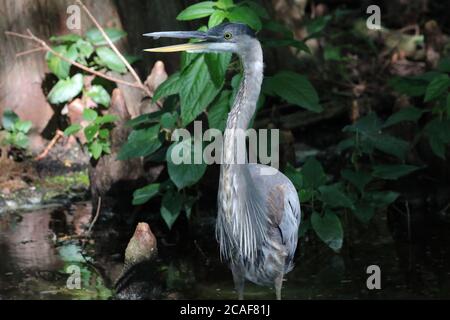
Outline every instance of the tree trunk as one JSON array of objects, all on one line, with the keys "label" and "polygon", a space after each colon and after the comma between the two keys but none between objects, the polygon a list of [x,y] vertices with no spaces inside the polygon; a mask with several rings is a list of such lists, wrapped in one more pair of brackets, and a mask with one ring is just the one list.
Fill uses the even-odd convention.
[{"label": "tree trunk", "polygon": [[[46,128],[50,120],[57,111],[50,106],[43,91],[45,75],[48,71],[43,52],[39,52],[16,58],[16,54],[33,48],[34,46],[29,40],[4,35],[6,31],[13,31],[19,33],[25,33],[28,28],[37,36],[47,41],[51,36],[69,33],[83,33],[94,26],[86,14],[81,9],[81,30],[68,30],[66,23],[68,17],[67,10],[68,6],[73,5],[75,1],[69,0],[3,0],[0,4],[0,46],[2,50],[2,58],[0,62],[0,116],[6,108],[14,110],[22,119],[31,120],[33,124],[33,132],[40,133]],[[103,27],[121,27],[121,23],[113,0],[96,1],[92,0],[85,0],[84,2]],[[53,132],[48,132],[50,136]]]}]

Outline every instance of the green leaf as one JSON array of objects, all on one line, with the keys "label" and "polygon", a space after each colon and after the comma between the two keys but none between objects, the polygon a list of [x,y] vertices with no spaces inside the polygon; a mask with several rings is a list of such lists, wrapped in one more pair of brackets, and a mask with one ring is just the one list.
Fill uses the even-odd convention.
[{"label": "green leaf", "polygon": [[13,131],[15,123],[19,121],[20,120],[18,115],[13,111],[9,109],[8,109],[3,112],[2,121],[2,126],[5,130],[9,131]]},{"label": "green leaf", "polygon": [[231,9],[228,14],[228,20],[231,22],[235,22],[244,23],[246,24],[256,31],[260,31],[262,27],[262,23],[260,18],[257,13],[250,8],[245,6],[239,6]]},{"label": "green leaf", "polygon": [[175,127],[177,119],[172,113],[168,112],[165,112],[161,117],[160,124],[161,122],[161,127],[167,129],[172,129]]},{"label": "green leaf", "polygon": [[212,104],[208,111],[208,122],[210,128],[215,128],[223,132],[225,128],[228,115],[230,108],[230,102],[231,90],[223,90],[220,95],[216,102]]},{"label": "green leaf", "polygon": [[76,43],[76,47],[78,50],[80,56],[84,58],[88,58],[93,54],[94,50],[94,48],[91,43],[82,39],[79,39]]},{"label": "green leaf", "polygon": [[320,193],[320,199],[332,208],[340,207],[349,208],[354,208],[354,205],[352,201],[345,193],[341,191],[338,184],[328,185],[320,186],[318,189]]},{"label": "green leaf", "polygon": [[345,139],[341,141],[340,141],[336,147],[336,150],[338,153],[339,154],[348,149],[351,148],[355,147],[355,139],[353,138],[347,138],[349,139]]},{"label": "green leaf", "polygon": [[101,144],[97,141],[95,141],[89,146],[89,150],[92,156],[95,160],[98,160],[100,157],[102,153],[103,148]]},{"label": "green leaf", "polygon": [[107,115],[97,117],[95,120],[95,124],[101,125],[109,123],[113,123],[119,120],[119,117],[115,115],[109,114],[105,114]]},{"label": "green leaf", "polygon": [[396,192],[390,191],[376,191],[372,192],[366,192],[364,196],[363,200],[369,203],[373,206],[375,207],[384,208],[388,206],[392,203],[398,198],[400,194]]},{"label": "green leaf", "polygon": [[132,204],[135,205],[139,205],[143,204],[147,202],[152,198],[159,193],[160,185],[159,183],[153,183],[155,184],[150,184],[145,187],[136,190],[133,194],[133,199]]},{"label": "green leaf", "polygon": [[106,129],[100,129],[98,133],[99,138],[103,139],[105,140],[109,138],[110,134],[109,130],[105,128]]},{"label": "green leaf", "polygon": [[450,120],[445,120],[433,119],[425,126],[424,131],[425,135],[428,137],[430,145],[434,153],[439,157],[445,160],[446,150],[446,145],[450,143]]},{"label": "green leaf", "polygon": [[426,89],[425,100],[423,101],[428,102],[437,98],[441,96],[442,94],[447,93],[448,89],[450,85],[450,77],[446,74],[441,74],[437,76],[429,83],[429,84]]},{"label": "green leaf", "polygon": [[[56,75],[60,79],[66,79],[69,75],[70,70],[71,66],[69,62],[64,61],[57,56],[49,52],[46,56],[46,60],[49,68],[52,73]],[[62,45],[51,48],[56,52],[68,59],[72,61],[76,60],[78,56],[78,52],[75,44],[69,47]]]},{"label": "green leaf", "polygon": [[[91,42],[92,44],[96,46],[107,45],[107,41],[106,41],[101,33],[98,29],[94,28],[95,29],[91,29],[86,32],[86,36],[87,40]],[[127,35],[127,33],[122,30],[110,28],[103,29],[113,43],[119,40]]]},{"label": "green leaf", "polygon": [[[111,154],[110,143],[108,142],[103,142],[102,145],[103,153],[107,154]],[[99,137],[102,131],[101,129],[99,132]],[[109,135],[109,132],[108,133]]]},{"label": "green leaf", "polygon": [[84,129],[84,133],[86,138],[88,142],[92,142],[95,137],[97,134],[99,130],[99,126],[95,124],[93,124],[88,126]]},{"label": "green leaf", "polygon": [[108,47],[100,47],[96,49],[96,52],[98,56],[101,60],[110,70],[115,71],[121,73],[126,73],[127,69],[124,63],[114,51]]},{"label": "green leaf", "polygon": [[394,77],[388,81],[388,84],[396,91],[400,93],[405,94],[412,97],[416,97],[424,95],[427,88],[428,82],[424,79],[416,77]]},{"label": "green leaf", "polygon": [[71,125],[64,130],[64,135],[67,136],[75,134],[79,132],[82,128],[83,127],[79,124],[75,124]]},{"label": "green leaf", "polygon": [[75,97],[82,91],[83,85],[83,75],[79,73],[70,78],[63,80],[64,79],[59,80],[56,84],[51,90],[47,97],[50,103],[55,104],[63,103],[71,100]]},{"label": "green leaf", "polygon": [[401,122],[409,121],[412,122],[417,122],[425,111],[414,107],[406,107],[408,108],[403,108],[389,117],[383,126],[385,128]]},{"label": "green leaf", "polygon": [[317,192],[311,189],[300,189],[298,193],[299,198],[301,203],[305,203],[311,201],[314,195],[316,195]]},{"label": "green leaf", "polygon": [[226,72],[232,57],[231,53],[207,53],[204,58],[206,63],[208,67],[208,70],[213,81],[216,87],[221,87],[224,83]]},{"label": "green leaf", "polygon": [[343,240],[343,229],[340,220],[336,214],[328,210],[322,217],[318,212],[313,212],[311,219],[311,224],[314,230],[321,240],[326,244],[333,250],[337,252],[342,248]]},{"label": "green leaf", "polygon": [[310,157],[306,161],[304,165],[301,170],[301,173],[303,177],[303,186],[306,188],[316,189],[326,183],[326,176],[322,166],[315,158]]},{"label": "green leaf", "polygon": [[354,210],[352,210],[353,213],[358,220],[365,224],[369,223],[375,212],[375,207],[363,201],[359,201],[355,206]]},{"label": "green leaf", "polygon": [[[191,186],[198,182],[203,176],[206,170],[206,163],[202,162],[201,164],[194,164],[194,144],[192,143],[192,139],[186,139],[176,143],[172,144],[167,151],[166,156],[167,164],[168,168],[168,172],[171,179],[179,190],[185,187]],[[184,152],[191,152],[189,161],[187,161],[188,163],[175,164],[173,159],[172,150],[176,156],[183,158],[189,158],[189,155]]]},{"label": "green leaf", "polygon": [[409,148],[409,143],[405,141],[386,134],[380,134],[370,138],[375,148],[386,153],[394,156],[402,160],[404,159],[407,152]]},{"label": "green leaf", "polygon": [[333,18],[329,15],[325,15],[314,19],[314,20],[309,21],[306,26],[309,34],[309,37],[314,36],[318,33],[324,30],[325,28],[331,20]]},{"label": "green leaf", "polygon": [[177,17],[176,19],[182,21],[198,19],[206,17],[211,15],[215,11],[214,7],[216,3],[212,1],[205,1],[190,6],[182,11]]},{"label": "green leaf", "polygon": [[319,99],[316,91],[306,77],[289,71],[283,71],[270,78],[266,78],[266,85],[269,89],[269,93],[273,92],[288,102],[299,106],[314,112],[320,112],[323,110],[319,103]]},{"label": "green leaf", "polygon": [[12,135],[13,138],[12,143],[14,145],[22,149],[26,149],[28,145],[29,141],[28,137],[22,132],[17,132],[17,133]]},{"label": "green leaf", "polygon": [[181,58],[180,65],[182,72],[196,60],[199,58],[204,56],[204,54],[202,53],[183,52],[181,54]]},{"label": "green leaf", "polygon": [[96,111],[92,109],[87,108],[83,110],[83,114],[82,115],[84,120],[89,121],[93,121],[97,119],[98,115]]},{"label": "green leaf", "polygon": [[341,173],[341,176],[345,179],[352,183],[357,189],[361,194],[364,190],[365,186],[372,181],[372,179],[371,175],[367,173],[362,171],[358,171],[356,172],[348,169],[344,169]]},{"label": "green leaf", "polygon": [[416,166],[410,165],[398,164],[400,165],[377,165],[373,167],[374,170],[372,174],[376,177],[384,179],[393,180],[395,180],[399,178],[407,175],[421,168]]},{"label": "green leaf", "polygon": [[50,41],[52,42],[67,43],[74,43],[81,39],[82,39],[80,35],[74,34],[66,34],[68,35],[54,36],[50,37]]},{"label": "green leaf", "polygon": [[171,229],[173,225],[179,216],[182,206],[182,196],[178,193],[172,191],[168,191],[163,197],[161,205],[160,212],[162,217],[169,229]]},{"label": "green leaf", "polygon": [[143,157],[148,156],[152,154],[161,147],[162,143],[159,135],[160,129],[160,125],[158,124],[148,128],[136,130],[133,130],[129,136],[127,141],[122,147],[120,151],[118,156],[118,160],[125,160],[130,158]]},{"label": "green leaf", "polygon": [[357,120],[354,124],[344,127],[343,131],[346,132],[355,132],[361,133],[366,135],[370,135],[377,134],[381,129],[382,125],[381,121],[375,113],[371,113]]},{"label": "green leaf", "polygon": [[225,11],[219,10],[215,10],[211,15],[209,18],[208,24],[208,28],[212,28],[216,26],[221,24],[227,17],[227,15]]},{"label": "green leaf", "polygon": [[32,126],[32,122],[30,121],[22,121],[20,120],[16,122],[14,126],[15,130],[16,130],[25,134],[30,130]]},{"label": "green leaf", "polygon": [[159,85],[154,94],[153,99],[154,103],[160,99],[171,95],[178,94],[181,88],[182,84],[182,83],[179,72],[176,72],[166,79],[163,83]]},{"label": "green leaf", "polygon": [[111,97],[104,87],[100,85],[93,85],[90,89],[86,95],[93,99],[92,100],[98,104],[108,107],[109,106]]},{"label": "green leaf", "polygon": [[203,57],[201,57],[195,61],[182,73],[182,86],[180,91],[181,113],[182,125],[186,126],[190,123],[202,112],[203,112],[214,99],[220,91],[213,83],[206,64]]},{"label": "green leaf", "polygon": [[128,121],[127,121],[126,125],[129,127],[137,128],[138,127],[145,124],[156,124],[160,122],[160,117],[161,117],[163,113],[164,112],[160,110],[158,111],[157,111],[141,115],[132,119]]},{"label": "green leaf", "polygon": [[223,9],[227,9],[234,6],[234,1],[232,0],[218,0],[217,3],[217,7]]}]

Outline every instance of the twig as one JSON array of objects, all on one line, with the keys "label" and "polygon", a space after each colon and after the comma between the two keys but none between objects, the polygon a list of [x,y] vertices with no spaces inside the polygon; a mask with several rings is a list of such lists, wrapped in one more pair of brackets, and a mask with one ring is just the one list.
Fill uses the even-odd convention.
[{"label": "twig", "polygon": [[100,197],[99,196],[98,201],[97,208],[95,216],[88,229],[87,233],[87,237],[89,237],[93,227],[95,224],[99,216],[101,207],[102,198]]},{"label": "twig", "polygon": [[34,159],[38,161],[41,160],[47,156],[49,152],[54,146],[60,138],[64,136],[64,134],[61,130],[57,130],[55,135],[48,145],[41,154],[40,154]]},{"label": "twig", "polygon": [[108,36],[104,30],[95,18],[81,0],[77,0],[76,2],[80,5],[98,29],[111,48],[118,56],[125,65],[134,78],[135,78],[136,82],[142,90],[146,92],[149,97],[152,97],[152,95],[149,89],[149,88],[144,85],[134,69],[120,52]]},{"label": "twig", "polygon": [[17,37],[29,40],[33,40],[33,38],[29,36],[28,36],[18,33],[10,31],[5,31],[5,35],[8,35]]},{"label": "twig", "polygon": [[15,55],[16,57],[17,58],[21,56],[27,55],[35,52],[39,52],[44,50],[45,49],[41,47],[37,47],[39,48],[36,48],[28,50],[21,52],[20,52]]},{"label": "twig", "polygon": [[109,76],[103,73],[90,68],[83,65],[77,62],[67,58],[54,50],[43,40],[35,36],[31,31],[27,29],[29,36],[24,35],[13,32],[6,31],[4,34],[17,37],[33,41],[39,44],[43,50],[50,52],[54,55],[63,60],[77,67],[82,70],[113,82],[120,83],[128,86],[143,89],[138,83],[132,83],[124,80]]}]

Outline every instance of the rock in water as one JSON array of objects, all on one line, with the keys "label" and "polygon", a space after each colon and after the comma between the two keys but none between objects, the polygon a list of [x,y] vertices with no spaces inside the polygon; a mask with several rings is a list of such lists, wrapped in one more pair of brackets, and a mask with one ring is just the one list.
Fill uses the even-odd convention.
[{"label": "rock in water", "polygon": [[125,259],[123,271],[116,281],[115,288],[117,299],[126,300],[160,299],[163,291],[161,273],[158,266],[157,259],[157,243],[156,238],[151,231],[148,223],[139,223],[136,228],[133,236],[129,242],[125,252]]},{"label": "rock in water", "polygon": [[138,223],[133,236],[130,240],[127,246],[125,253],[125,267],[123,268],[131,267],[139,263],[150,261],[157,257],[157,242],[155,237],[147,223]]}]

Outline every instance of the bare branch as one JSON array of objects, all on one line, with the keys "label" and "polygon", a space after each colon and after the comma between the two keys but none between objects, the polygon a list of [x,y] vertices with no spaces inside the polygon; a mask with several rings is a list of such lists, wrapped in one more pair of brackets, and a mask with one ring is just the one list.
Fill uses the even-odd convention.
[{"label": "bare branch", "polygon": [[92,229],[96,222],[99,216],[101,209],[102,198],[100,197],[98,197],[98,201],[96,213],[90,225],[86,234],[87,237],[89,237],[91,233]]},{"label": "bare branch", "polygon": [[46,157],[55,144],[57,143],[60,138],[64,136],[64,134],[61,130],[57,130],[55,135],[51,141],[41,154],[40,154],[34,159],[38,161],[41,160]]},{"label": "bare branch", "polygon": [[18,33],[10,31],[5,31],[5,35],[8,35],[17,37],[30,40],[34,40],[31,37]]},{"label": "bare branch", "polygon": [[31,31],[27,29],[29,36],[13,32],[5,32],[5,34],[33,41],[37,43],[41,46],[40,49],[50,52],[54,55],[63,60],[87,72],[108,80],[114,82],[126,85],[132,87],[143,89],[139,83],[133,83],[107,75],[103,73],[90,68],[83,65],[77,62],[67,58],[54,50],[43,40],[35,36]]},{"label": "bare branch", "polygon": [[16,58],[26,55],[31,54],[37,52],[44,51],[45,49],[41,47],[37,47],[39,48],[35,48],[21,52],[17,53],[15,56]]}]

